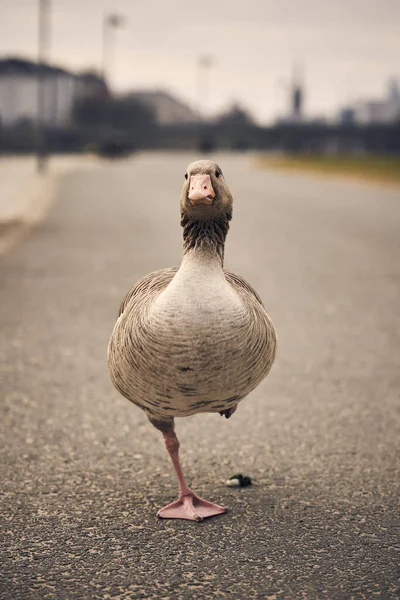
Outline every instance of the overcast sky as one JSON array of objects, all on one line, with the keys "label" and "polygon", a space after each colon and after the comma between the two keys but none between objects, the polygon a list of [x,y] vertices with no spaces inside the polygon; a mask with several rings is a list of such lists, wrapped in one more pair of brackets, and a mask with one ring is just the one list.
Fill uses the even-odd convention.
[{"label": "overcast sky", "polygon": [[[306,87],[306,112],[310,115],[333,115],[339,106],[361,98],[383,96],[389,76],[400,77],[400,0],[97,0],[52,0],[52,27],[50,57],[53,62],[71,69],[101,68],[102,57],[102,20],[105,13],[112,12],[126,16],[126,26],[115,31],[115,54],[110,79],[114,88],[121,91],[136,88],[167,88],[194,106],[196,102],[196,56],[207,53],[216,57],[215,64],[202,81],[201,106],[207,112],[219,111],[235,101],[241,102],[260,122],[267,122],[285,111],[287,104],[285,86],[290,80],[293,64],[302,65]],[[35,59],[37,50],[37,7],[40,0],[0,0],[0,55],[19,55]]]}]

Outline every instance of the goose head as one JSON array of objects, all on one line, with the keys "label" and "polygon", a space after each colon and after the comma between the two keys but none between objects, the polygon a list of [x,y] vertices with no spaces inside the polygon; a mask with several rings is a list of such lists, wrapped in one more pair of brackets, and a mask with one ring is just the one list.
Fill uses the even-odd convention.
[{"label": "goose head", "polygon": [[181,201],[181,215],[187,220],[192,221],[229,221],[232,216],[232,211],[233,199],[230,191],[226,183],[221,169],[216,162],[209,160],[199,160],[189,164],[185,173],[185,179],[182,192]]}]

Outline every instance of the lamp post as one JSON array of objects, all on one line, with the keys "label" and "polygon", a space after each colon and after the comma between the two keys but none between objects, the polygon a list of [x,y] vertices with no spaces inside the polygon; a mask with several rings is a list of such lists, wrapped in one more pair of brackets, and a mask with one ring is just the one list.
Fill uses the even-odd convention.
[{"label": "lamp post", "polygon": [[205,117],[204,110],[208,99],[209,87],[209,81],[207,77],[207,73],[216,63],[215,57],[211,55],[201,55],[197,57],[196,70],[196,97],[197,111],[199,116],[199,120],[203,121]]},{"label": "lamp post", "polygon": [[207,75],[215,63],[215,58],[211,55],[200,55],[197,57],[196,68],[196,99],[198,119],[197,130],[197,148],[205,153],[211,150],[214,144],[211,133],[207,133],[207,131],[205,124],[207,117],[204,110],[207,104],[209,89],[209,79]]},{"label": "lamp post", "polygon": [[38,59],[37,82],[37,106],[36,129],[36,146],[37,168],[39,173],[45,172],[47,167],[47,151],[45,133],[46,109],[46,76],[45,67],[48,51],[50,32],[50,20],[51,0],[39,0],[39,17],[38,40]]},{"label": "lamp post", "polygon": [[102,44],[102,75],[105,82],[109,78],[112,67],[113,58],[115,43],[115,39],[113,32],[116,28],[121,27],[125,24],[125,17],[117,14],[108,14],[104,16],[103,21]]}]

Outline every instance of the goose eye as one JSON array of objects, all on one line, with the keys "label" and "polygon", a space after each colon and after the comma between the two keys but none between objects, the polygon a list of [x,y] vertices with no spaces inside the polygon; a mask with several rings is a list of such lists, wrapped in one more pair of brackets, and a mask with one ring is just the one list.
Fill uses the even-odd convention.
[{"label": "goose eye", "polygon": [[188,173],[185,173],[185,178],[187,181],[188,177]]},{"label": "goose eye", "polygon": [[218,179],[220,177],[222,173],[218,170],[216,170],[215,174]]}]

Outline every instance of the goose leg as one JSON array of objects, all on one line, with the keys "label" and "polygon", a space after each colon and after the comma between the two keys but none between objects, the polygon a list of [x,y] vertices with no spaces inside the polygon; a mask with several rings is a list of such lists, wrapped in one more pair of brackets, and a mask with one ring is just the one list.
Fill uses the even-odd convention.
[{"label": "goose leg", "polygon": [[169,518],[193,520],[199,522],[203,521],[203,519],[209,517],[227,512],[227,509],[223,507],[203,499],[190,490],[185,481],[182,470],[179,457],[179,441],[173,429],[173,421],[169,428],[159,427],[159,421],[156,425],[152,419],[151,421],[154,425],[163,432],[165,444],[172,461],[178,481],[179,491],[179,499],[160,509],[156,515],[160,518]]}]

